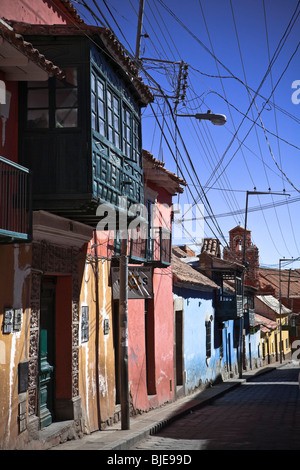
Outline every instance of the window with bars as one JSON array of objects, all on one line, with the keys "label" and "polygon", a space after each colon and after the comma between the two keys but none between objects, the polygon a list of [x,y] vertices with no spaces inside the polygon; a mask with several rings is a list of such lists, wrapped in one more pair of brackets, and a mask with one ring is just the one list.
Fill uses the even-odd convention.
[{"label": "window with bars", "polygon": [[206,330],[206,357],[209,358],[211,357],[211,323],[212,322],[209,321],[205,322]]}]

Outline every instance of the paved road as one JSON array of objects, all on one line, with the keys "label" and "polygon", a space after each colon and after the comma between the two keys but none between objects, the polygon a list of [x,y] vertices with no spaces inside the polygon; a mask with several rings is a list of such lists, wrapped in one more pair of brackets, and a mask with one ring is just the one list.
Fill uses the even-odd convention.
[{"label": "paved road", "polygon": [[269,372],[246,383],[231,391],[211,404],[189,414],[165,428],[158,435],[150,436],[136,445],[130,450],[149,450],[153,451],[166,450],[259,450],[300,450],[300,392],[298,378],[300,369],[298,362]]}]

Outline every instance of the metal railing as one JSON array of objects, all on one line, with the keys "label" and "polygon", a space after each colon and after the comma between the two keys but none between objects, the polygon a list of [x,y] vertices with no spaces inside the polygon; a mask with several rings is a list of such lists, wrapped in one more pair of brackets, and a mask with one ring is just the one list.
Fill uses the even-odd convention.
[{"label": "metal railing", "polygon": [[171,231],[162,227],[152,227],[151,232],[151,239],[149,240],[148,261],[149,262],[161,267],[165,267],[171,265],[171,258],[172,236]]},{"label": "metal railing", "polygon": [[4,243],[26,241],[31,241],[32,235],[32,206],[31,183],[31,175],[30,170],[5,158],[0,156],[0,242]]}]

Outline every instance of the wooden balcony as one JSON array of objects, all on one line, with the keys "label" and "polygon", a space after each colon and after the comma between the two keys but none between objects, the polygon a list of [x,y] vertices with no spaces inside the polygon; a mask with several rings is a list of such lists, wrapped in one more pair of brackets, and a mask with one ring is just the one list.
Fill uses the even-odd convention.
[{"label": "wooden balcony", "polygon": [[32,235],[32,218],[31,195],[31,176],[30,171],[26,168],[0,156],[0,244],[26,242],[31,241]]},{"label": "wooden balcony", "polygon": [[245,308],[244,311],[244,327],[247,328],[253,328],[255,325],[255,312],[254,308]]},{"label": "wooden balcony", "polygon": [[243,316],[242,303],[242,295],[228,295],[222,294],[216,298],[215,309],[216,319],[219,321],[223,321],[239,319]]}]

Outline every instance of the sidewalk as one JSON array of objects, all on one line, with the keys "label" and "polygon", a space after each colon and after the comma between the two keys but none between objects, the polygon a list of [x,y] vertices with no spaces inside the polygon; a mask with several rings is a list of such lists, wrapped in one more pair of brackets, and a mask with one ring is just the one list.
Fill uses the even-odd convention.
[{"label": "sidewalk", "polygon": [[285,364],[290,361],[286,361],[282,364],[276,363],[251,371],[244,372],[242,379],[234,378],[208,388],[201,392],[196,392],[185,397],[180,398],[173,402],[166,404],[161,407],[131,418],[129,430],[121,430],[121,423],[116,424],[103,431],[97,431],[89,435],[85,435],[82,439],[71,440],[57,446],[51,448],[50,450],[127,450],[135,444],[150,435],[154,435],[165,426],[195,409],[206,405],[211,401],[238,386],[242,383],[260,374],[268,372]]}]

